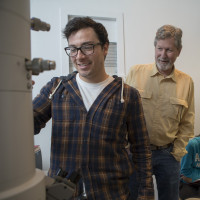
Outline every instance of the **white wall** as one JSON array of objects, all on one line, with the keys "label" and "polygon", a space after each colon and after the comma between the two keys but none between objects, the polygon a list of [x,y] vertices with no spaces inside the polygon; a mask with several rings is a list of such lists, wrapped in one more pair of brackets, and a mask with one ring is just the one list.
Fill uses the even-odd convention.
[{"label": "white wall", "polygon": [[[42,73],[38,76],[34,76],[33,78],[36,82],[33,91],[33,97],[37,95],[41,87],[54,76],[58,76],[62,75],[62,61],[61,57],[62,51],[62,35],[61,31],[64,27],[61,27],[61,10],[66,10],[66,12],[81,13],[86,13],[90,16],[90,12],[105,13],[114,12],[119,13],[123,13],[124,17],[125,62],[126,74],[132,65],[146,63],[150,63],[154,62],[154,48],[153,44],[155,33],[159,27],[165,24],[171,24],[180,27],[183,31],[183,47],[182,52],[176,63],[176,68],[177,68],[189,74],[193,78],[195,86],[196,121],[195,126],[195,134],[200,134],[200,91],[199,93],[200,83],[199,79],[200,75],[200,68],[198,59],[200,55],[200,11],[200,0],[114,0],[78,0],[74,1],[70,0],[31,0],[31,17],[36,17],[46,22],[51,24],[51,28],[50,32],[31,32],[32,42],[32,57],[41,57],[45,59],[51,59],[56,61],[56,70]],[[50,146],[51,123],[48,123],[46,128],[42,130],[40,134],[35,137],[35,144],[41,145],[43,160],[43,166],[45,171],[49,168]]]}]

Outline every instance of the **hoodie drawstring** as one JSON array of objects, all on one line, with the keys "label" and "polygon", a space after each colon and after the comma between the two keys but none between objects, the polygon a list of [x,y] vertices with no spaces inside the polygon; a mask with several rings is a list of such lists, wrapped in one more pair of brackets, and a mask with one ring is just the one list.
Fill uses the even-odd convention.
[{"label": "hoodie drawstring", "polygon": [[123,93],[124,87],[124,81],[122,77],[122,83],[121,96],[121,103],[124,103]]},{"label": "hoodie drawstring", "polygon": [[60,81],[54,90],[49,96],[50,101],[51,100],[54,94],[60,85],[62,81],[61,79]]}]

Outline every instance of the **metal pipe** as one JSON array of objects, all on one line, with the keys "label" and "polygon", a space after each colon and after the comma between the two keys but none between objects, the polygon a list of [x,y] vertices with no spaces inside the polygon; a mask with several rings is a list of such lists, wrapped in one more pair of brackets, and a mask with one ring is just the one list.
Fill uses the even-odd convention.
[{"label": "metal pipe", "polygon": [[33,131],[32,91],[31,81],[32,72],[27,70],[25,62],[26,59],[30,60],[30,29],[31,25],[30,14],[30,4],[29,0],[1,0],[0,3],[0,82],[0,200],[41,200],[45,199],[45,185],[44,180],[45,176],[43,172],[35,168],[35,163]]}]

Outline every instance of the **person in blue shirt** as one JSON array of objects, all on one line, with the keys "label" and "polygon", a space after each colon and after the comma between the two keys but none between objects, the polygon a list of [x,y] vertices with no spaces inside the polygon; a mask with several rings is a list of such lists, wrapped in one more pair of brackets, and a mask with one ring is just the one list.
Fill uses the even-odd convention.
[{"label": "person in blue shirt", "polygon": [[199,135],[190,140],[187,146],[186,145],[186,149],[188,153],[182,158],[181,163],[181,178],[179,191],[179,195],[181,199],[182,200],[193,197],[193,198],[197,198],[200,197],[200,135]]}]

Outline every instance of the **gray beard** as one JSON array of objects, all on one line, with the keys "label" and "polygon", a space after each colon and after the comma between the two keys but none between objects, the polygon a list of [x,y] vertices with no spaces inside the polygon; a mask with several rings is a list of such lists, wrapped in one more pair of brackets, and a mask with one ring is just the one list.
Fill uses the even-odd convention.
[{"label": "gray beard", "polygon": [[171,63],[169,63],[166,65],[160,65],[157,61],[156,64],[157,68],[161,71],[167,71],[171,69],[172,69],[173,65],[172,67]]}]

